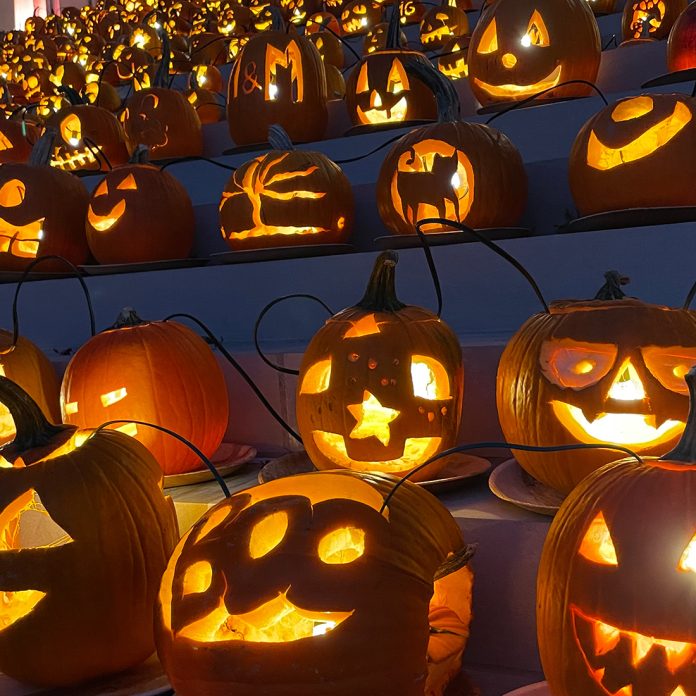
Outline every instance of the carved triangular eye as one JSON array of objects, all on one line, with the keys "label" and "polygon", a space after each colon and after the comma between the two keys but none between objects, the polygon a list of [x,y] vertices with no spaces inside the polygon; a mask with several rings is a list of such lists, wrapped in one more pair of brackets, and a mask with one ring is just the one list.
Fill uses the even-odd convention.
[{"label": "carved triangular eye", "polygon": [[495,17],[485,30],[482,35],[477,49],[477,53],[482,54],[487,54],[495,52],[498,50],[497,28]]},{"label": "carved triangular eye", "polygon": [[117,189],[122,190],[137,190],[137,185],[134,178],[133,174],[128,174],[126,178],[122,182],[118,184]]},{"label": "carved triangular eye", "polygon": [[685,571],[696,572],[696,533],[686,547],[680,559],[678,566],[679,570]]},{"label": "carved triangular eye", "polygon": [[599,512],[590,524],[581,543],[579,550],[579,554],[592,562],[604,565],[617,566],[618,562],[616,551],[613,541],[602,512]]}]

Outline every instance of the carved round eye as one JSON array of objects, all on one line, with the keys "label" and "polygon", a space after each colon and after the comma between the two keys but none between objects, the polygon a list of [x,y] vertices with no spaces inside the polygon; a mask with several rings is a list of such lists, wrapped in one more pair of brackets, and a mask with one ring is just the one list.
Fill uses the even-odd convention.
[{"label": "carved round eye", "polygon": [[646,366],[653,376],[660,382],[663,387],[680,394],[688,395],[688,389],[684,377],[692,365],[696,364],[696,350],[682,347],[644,347],[642,353]]},{"label": "carved round eye", "polygon": [[579,554],[592,562],[603,565],[618,566],[618,560],[615,547],[609,530],[602,512],[599,512],[590,524],[587,531],[584,536],[579,549]]},{"label": "carved round eye", "polygon": [[581,389],[588,387],[598,382],[607,375],[616,360],[617,350],[616,346],[609,344],[592,344],[566,339],[559,341],[548,341],[544,343],[540,352],[540,363],[543,374],[550,382],[564,388]]},{"label": "carved round eye", "polygon": [[12,179],[3,184],[0,190],[0,206],[5,207],[15,207],[21,205],[24,200],[26,192],[26,187],[19,179]]},{"label": "carved round eye", "polygon": [[430,400],[439,400],[451,398],[449,379],[445,368],[439,361],[429,356],[413,355],[411,359],[411,374],[414,396]]},{"label": "carved round eye", "polygon": [[249,543],[249,551],[251,558],[256,559],[260,558],[266,555],[279,545],[285,536],[288,528],[288,518],[287,513],[280,511],[271,514],[265,517],[255,524],[251,531]]},{"label": "carved round eye", "polygon": [[64,141],[75,147],[80,143],[82,136],[81,123],[79,117],[74,114],[70,114],[60,123],[60,132]]},{"label": "carved round eye", "polygon": [[212,567],[210,563],[206,561],[198,561],[187,568],[184,574],[182,594],[184,596],[205,592],[209,589],[212,582]]},{"label": "carved round eye", "polygon": [[325,535],[320,541],[318,547],[318,553],[320,560],[327,564],[345,564],[352,563],[364,554],[365,548],[365,532],[361,529],[354,527],[341,527]]}]

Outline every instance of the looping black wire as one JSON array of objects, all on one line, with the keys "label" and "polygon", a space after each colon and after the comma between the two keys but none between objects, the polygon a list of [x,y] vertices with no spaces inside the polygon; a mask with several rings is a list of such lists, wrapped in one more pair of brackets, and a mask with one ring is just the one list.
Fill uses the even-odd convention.
[{"label": "looping black wire", "polygon": [[334,313],[329,306],[319,298],[313,295],[304,293],[298,293],[283,296],[275,299],[270,302],[263,308],[255,321],[253,335],[255,348],[259,356],[266,365],[279,372],[292,375],[298,375],[300,371],[274,364],[264,353],[261,348],[258,335],[261,322],[270,309],[276,305],[286,300],[299,298],[312,300],[318,303],[328,312],[331,317]]},{"label": "looping black wire", "polygon": [[162,321],[166,322],[176,318],[186,318],[194,322],[197,326],[203,330],[210,342],[214,345],[246,382],[263,405],[284,430],[294,438],[298,443],[302,444],[302,440],[299,434],[290,427],[274,408],[263,393],[244,369],[232,356],[212,332],[206,324],[196,317],[187,313],[176,313],[168,316]]},{"label": "looping black wire", "polygon": [[111,163],[101,147],[93,140],[85,135],[82,140],[86,143],[85,144],[90,151],[95,157],[99,166],[99,170],[101,170],[100,157],[102,158],[104,162],[107,166],[110,171],[114,169]]},{"label": "looping black wire", "polygon": [[691,287],[687,295],[683,305],[683,310],[689,310],[691,304],[693,300],[696,295],[696,281]]},{"label": "looping black wire", "polygon": [[550,309],[537,283],[527,269],[516,259],[502,248],[479,231],[466,225],[466,224],[444,218],[427,218],[419,221],[416,225],[435,224],[446,225],[452,228],[472,234],[476,239],[504,259],[523,275],[532,288],[546,313],[550,313]]},{"label": "looping black wire", "polygon": [[47,260],[59,260],[71,268],[80,284],[84,294],[88,310],[90,322],[90,335],[93,337],[96,333],[95,317],[90,294],[81,272],[74,264],[64,257],[56,255],[46,255],[38,258],[32,261],[25,269],[17,285],[13,299],[12,306],[13,335],[12,342],[10,347],[1,351],[0,354],[7,354],[13,351],[19,339],[19,325],[18,304],[19,294],[22,286],[26,281],[31,270],[39,264]]},{"label": "looping black wire", "polygon": [[615,47],[618,45],[617,40],[616,34],[612,34],[612,36],[608,39],[606,43],[601,49],[602,52],[608,49],[611,44],[613,43]]},{"label": "looping black wire", "polygon": [[172,430],[160,425],[144,421],[134,420],[119,419],[108,421],[102,424],[94,430],[94,435],[109,426],[119,424],[134,424],[149,427],[165,433],[178,440],[184,444],[199,457],[211,472],[226,498],[232,497],[230,491],[226,483],[211,460],[208,459],[198,447],[179,434]]},{"label": "looping black wire", "polygon": [[367,153],[351,158],[340,160],[333,160],[335,164],[345,164],[361,160],[370,156],[376,153],[380,150],[400,139],[403,137],[403,133],[398,135],[394,136]]},{"label": "looping black wire", "polygon": [[432,217],[416,221],[415,228],[423,249],[429,269],[434,285],[437,298],[437,316],[441,317],[443,305],[443,299],[440,281],[436,266],[432,255],[432,251],[425,232],[423,231],[422,226],[432,221]]},{"label": "looping black wire", "polygon": [[213,159],[201,156],[189,156],[185,157],[177,158],[169,160],[159,168],[163,170],[172,165],[186,162],[197,161],[203,161],[223,169],[230,171],[235,171],[238,169],[236,166],[224,164]]},{"label": "looping black wire", "polygon": [[533,452],[558,452],[591,449],[607,449],[622,452],[635,459],[639,464],[643,464],[643,459],[631,449],[618,445],[607,443],[583,443],[553,446],[539,446],[510,443],[503,441],[493,441],[489,442],[483,442],[462,444],[440,452],[412,470],[397,482],[385,498],[379,513],[382,514],[391,499],[400,486],[416,473],[437,460],[457,453],[482,449],[497,448]]},{"label": "looping black wire", "polygon": [[505,114],[533,101],[539,97],[547,93],[555,90],[563,86],[574,84],[584,84],[592,87],[607,106],[609,103],[606,97],[596,84],[590,81],[581,79],[575,79],[562,82],[552,87],[547,88],[535,94],[516,102],[494,114],[485,122],[487,126],[494,120]]}]

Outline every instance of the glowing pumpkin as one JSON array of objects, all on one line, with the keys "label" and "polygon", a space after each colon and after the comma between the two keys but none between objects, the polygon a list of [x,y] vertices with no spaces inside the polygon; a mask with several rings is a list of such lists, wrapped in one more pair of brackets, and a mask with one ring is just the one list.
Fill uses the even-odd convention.
[{"label": "glowing pumpkin", "polygon": [[682,12],[686,9],[688,0],[628,0],[624,8],[622,19],[622,36],[625,41],[634,39],[643,38],[663,39],[667,37],[674,23]]},{"label": "glowing pumpkin", "polygon": [[345,4],[341,14],[341,28],[344,35],[359,36],[369,31],[372,27],[380,22],[382,11],[380,5],[370,0],[352,0]]},{"label": "glowing pumpkin", "polygon": [[292,694],[410,696],[441,696],[450,678],[458,672],[470,620],[472,573],[464,564],[469,553],[455,520],[436,499],[408,481],[397,490],[382,513],[383,502],[397,480],[383,475],[359,475],[352,472],[314,472],[254,487],[221,502],[201,519],[178,545],[163,577],[156,620],[158,654],[173,687],[180,696],[216,696],[221,694],[287,696]]},{"label": "glowing pumpkin", "polygon": [[586,478],[562,505],[547,536],[539,568],[537,623],[541,659],[550,688],[556,696],[599,696],[633,694],[657,696],[690,696],[696,692],[694,665],[696,658],[696,597],[694,593],[694,573],[696,569],[696,406],[695,391],[696,369],[687,374],[692,409],[680,444],[660,459],[649,458],[640,463],[631,458],[609,464]]},{"label": "glowing pumpkin", "polygon": [[441,5],[432,8],[426,12],[420,24],[420,37],[421,43],[425,50],[440,49],[451,39],[466,36],[469,32],[469,26],[466,12],[455,6],[450,6],[446,0]]},{"label": "glowing pumpkin", "polygon": [[4,120],[0,119],[0,163],[4,164],[11,162],[26,162],[29,158],[32,147],[32,143],[37,139],[36,128],[31,124],[9,120]]},{"label": "glowing pumpkin", "polygon": [[672,72],[696,67],[696,6],[690,3],[675,22],[669,34],[667,45],[667,59],[668,69]]},{"label": "glowing pumpkin", "polygon": [[[297,422],[306,450],[318,469],[346,468],[358,471],[377,471],[402,476],[441,451],[455,445],[460,422],[463,393],[463,371],[460,346],[452,330],[436,316],[422,308],[403,305],[395,296],[394,279],[397,256],[387,251],[378,257],[364,297],[360,303],[333,316],[314,337],[306,349],[300,370],[297,398]],[[416,481],[430,478],[443,466],[444,460],[438,460],[413,475]]]}]

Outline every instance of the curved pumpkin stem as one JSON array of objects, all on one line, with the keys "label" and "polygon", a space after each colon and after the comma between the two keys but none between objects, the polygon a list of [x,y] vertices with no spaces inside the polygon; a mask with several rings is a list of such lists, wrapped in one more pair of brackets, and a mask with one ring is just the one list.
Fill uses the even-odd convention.
[{"label": "curved pumpkin stem", "polygon": [[60,93],[63,94],[72,106],[77,106],[86,104],[85,102],[78,92],[73,88],[67,85],[62,85],[56,90]]},{"label": "curved pumpkin stem", "polygon": [[143,144],[138,144],[134,151],[129,159],[129,164],[148,164],[150,160],[149,156],[150,150],[148,146]]},{"label": "curved pumpkin stem", "polygon": [[394,0],[392,4],[392,9],[388,25],[385,46],[385,50],[401,49],[400,42],[400,33],[401,29],[400,24],[400,4],[401,0]]},{"label": "curved pumpkin stem", "polygon": [[16,435],[10,446],[20,452],[45,445],[54,439],[56,435],[66,430],[73,430],[72,426],[57,425],[51,424],[46,418],[40,408],[26,391],[17,384],[4,376],[0,376],[0,401],[9,411],[15,423]]},{"label": "curved pumpkin stem", "polygon": [[684,377],[689,391],[690,406],[689,413],[685,427],[681,437],[675,448],[660,458],[672,462],[679,462],[688,465],[696,465],[696,366],[693,366]]},{"label": "curved pumpkin stem", "polygon": [[392,250],[381,253],[377,258],[363,298],[356,306],[369,311],[382,312],[395,312],[407,306],[398,300],[395,289],[395,269],[398,262],[398,255]]},{"label": "curved pumpkin stem", "polygon": [[279,124],[274,124],[269,127],[268,136],[268,141],[272,148],[272,149],[276,150],[291,151],[295,149],[293,142],[287,132]]},{"label": "curved pumpkin stem", "polygon": [[124,307],[119,314],[116,320],[110,329],[114,329],[137,326],[147,323],[147,322],[138,316],[134,308],[130,307]]},{"label": "curved pumpkin stem", "polygon": [[617,271],[613,270],[605,272],[604,276],[605,280],[604,284],[597,293],[594,298],[596,300],[618,300],[622,299],[626,296],[620,286],[630,283],[630,278],[623,276]]},{"label": "curved pumpkin stem", "polygon": [[428,87],[433,94],[436,101],[438,123],[458,122],[460,114],[460,104],[459,97],[453,82],[430,64],[414,58],[410,58],[404,62],[404,67],[407,73],[411,74]]},{"label": "curved pumpkin stem", "polygon": [[153,81],[153,86],[156,87],[169,88],[169,74],[171,54],[171,49],[169,36],[166,30],[162,29],[161,33],[162,47],[162,57]]},{"label": "curved pumpkin stem", "polygon": [[28,163],[31,166],[48,166],[50,162],[55,139],[57,135],[57,130],[51,127],[45,129],[44,132],[34,145],[31,151]]}]

